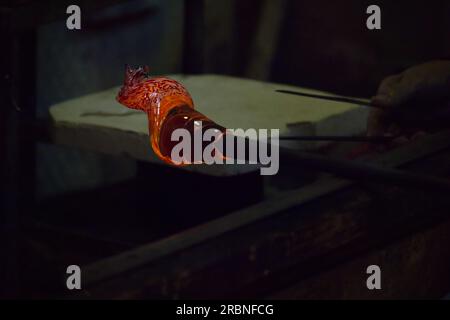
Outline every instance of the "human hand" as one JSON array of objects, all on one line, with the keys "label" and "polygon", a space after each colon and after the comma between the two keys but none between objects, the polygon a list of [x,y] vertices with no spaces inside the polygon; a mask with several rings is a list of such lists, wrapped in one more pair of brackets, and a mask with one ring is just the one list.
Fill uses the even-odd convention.
[{"label": "human hand", "polygon": [[372,136],[388,134],[397,136],[398,135],[406,134],[420,130],[424,130],[446,126],[450,127],[450,61],[439,60],[430,62],[410,68],[400,74],[390,76],[383,80],[379,87],[377,94],[372,99],[371,103],[381,108],[373,109],[369,115],[367,127],[367,135]]}]

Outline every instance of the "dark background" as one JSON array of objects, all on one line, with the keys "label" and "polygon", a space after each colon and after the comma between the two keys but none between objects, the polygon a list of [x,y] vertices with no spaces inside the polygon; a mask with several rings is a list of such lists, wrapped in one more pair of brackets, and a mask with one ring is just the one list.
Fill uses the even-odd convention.
[{"label": "dark background", "polygon": [[[445,0],[414,1],[375,1],[382,8],[382,30],[369,31],[366,27],[366,7],[374,2],[359,0],[346,1],[320,0],[226,0],[134,0],[114,5],[91,14],[82,14],[82,30],[67,31],[64,11],[59,20],[41,25],[36,31],[36,52],[20,52],[24,59],[36,62],[36,112],[39,119],[49,119],[48,110],[55,103],[120,85],[123,80],[124,64],[150,66],[153,74],[194,73],[217,73],[314,88],[352,96],[370,97],[374,94],[380,81],[388,75],[399,72],[409,66],[430,60],[450,56],[450,2]],[[248,177],[238,182],[203,178],[175,171],[171,168],[149,167],[130,159],[110,156],[39,142],[31,152],[36,156],[35,171],[26,169],[27,158],[20,154],[23,163],[13,163],[14,168],[24,180],[19,183],[33,190],[37,206],[26,212],[28,217],[104,238],[114,239],[114,248],[108,243],[95,246],[87,239],[70,239],[58,230],[51,236],[45,232],[21,238],[26,258],[20,265],[23,284],[33,280],[45,288],[52,285],[48,280],[58,272],[54,252],[58,252],[62,266],[76,256],[80,263],[87,263],[173,233],[259,200],[262,190],[253,189],[253,194],[230,190],[237,184],[242,191],[260,177]],[[194,199],[190,193],[170,193],[175,182],[208,190],[202,199]],[[223,192],[236,192],[235,204],[221,204],[220,209],[210,210],[212,205],[219,202]],[[179,211],[183,203],[200,203],[201,210],[192,214]],[[20,192],[9,190],[8,195],[16,196],[21,202]],[[26,20],[16,19],[14,25],[27,24]],[[14,203],[16,199],[5,199],[5,204]],[[36,269],[41,276],[34,277]]]},{"label": "dark background", "polygon": [[[65,28],[66,15],[62,13],[60,21],[42,26],[38,29],[37,76],[37,104],[39,117],[46,117],[48,107],[57,102],[111,87],[123,82],[123,64],[139,65],[148,64],[154,74],[187,73],[219,73],[316,88],[348,95],[369,97],[374,94],[379,82],[387,75],[398,72],[411,65],[450,55],[450,2],[443,0],[421,1],[375,1],[382,9],[382,30],[369,31],[366,27],[366,10],[371,1],[356,0],[348,1],[318,0],[314,1],[296,0],[229,0],[225,1],[173,0],[136,0],[113,6],[92,15],[82,16],[82,31],[70,31]],[[38,172],[39,194],[43,196],[119,180],[135,174],[134,163],[121,159],[106,159],[94,154],[45,145],[40,145],[38,155]],[[67,171],[67,161],[73,161],[73,166]]]}]

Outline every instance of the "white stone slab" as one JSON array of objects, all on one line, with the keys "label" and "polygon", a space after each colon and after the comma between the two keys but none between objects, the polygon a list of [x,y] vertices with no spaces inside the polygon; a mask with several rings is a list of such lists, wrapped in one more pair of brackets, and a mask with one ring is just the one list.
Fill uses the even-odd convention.
[{"label": "white stone slab", "polygon": [[[357,135],[364,131],[368,109],[350,104],[277,93],[275,89],[295,90],[311,93],[328,94],[323,92],[279,84],[267,83],[253,80],[216,75],[198,75],[194,76],[174,75],[170,77],[181,82],[191,94],[197,109],[221,125],[228,128],[280,129],[280,134],[329,135]],[[115,101],[119,86],[108,90],[69,100],[50,107],[50,113],[55,125],[54,142],[69,145],[87,148],[111,154],[126,154],[134,158],[153,162],[162,163],[153,153],[149,144],[147,116],[143,113],[125,108]],[[182,167],[186,170],[191,170],[214,175],[233,175],[255,170],[256,166],[228,165],[213,166],[199,165]],[[292,148],[309,149],[319,146],[318,142],[283,142],[282,145]]]}]

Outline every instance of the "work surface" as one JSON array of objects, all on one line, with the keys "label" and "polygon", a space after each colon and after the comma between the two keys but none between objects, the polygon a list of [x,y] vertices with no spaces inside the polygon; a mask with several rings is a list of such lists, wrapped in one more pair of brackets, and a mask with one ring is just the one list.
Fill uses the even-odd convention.
[{"label": "work surface", "polygon": [[[290,86],[217,75],[206,75],[192,76],[174,75],[170,77],[182,83],[191,94],[197,109],[221,125],[231,129],[280,129],[280,135],[296,134],[301,135],[354,135],[361,134],[365,128],[368,109],[346,103],[320,100],[277,93],[275,89],[295,90],[311,93],[326,93]],[[54,142],[67,145],[81,147],[116,155],[125,154],[137,159],[158,163],[162,163],[154,154],[149,145],[147,117],[144,113],[125,108],[115,101],[119,86],[105,91],[69,100],[51,107],[50,113],[55,125]],[[211,175],[228,176],[256,170],[256,166],[238,165],[197,165],[183,168]],[[299,149],[312,149],[318,146],[318,142],[282,142],[283,146]]]},{"label": "work surface", "polygon": [[[362,185],[338,178],[328,178],[298,189],[292,190],[191,229],[96,262],[83,268],[85,289],[91,297],[128,299],[135,298],[242,298],[258,297],[293,298],[402,298],[440,297],[448,292],[450,253],[447,246],[449,232],[448,211],[449,199],[446,193],[432,192],[423,188],[400,188],[387,183],[375,184],[366,182]],[[448,178],[449,170],[449,136],[447,132],[432,136],[428,136],[378,156],[369,162]],[[383,290],[368,290],[366,286],[367,275],[366,270],[369,265],[379,265],[383,271]]]}]

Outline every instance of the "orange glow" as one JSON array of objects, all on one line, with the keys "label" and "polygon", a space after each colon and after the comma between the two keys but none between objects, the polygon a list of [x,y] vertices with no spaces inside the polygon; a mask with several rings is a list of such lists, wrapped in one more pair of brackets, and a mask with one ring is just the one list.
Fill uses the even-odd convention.
[{"label": "orange glow", "polygon": [[159,158],[170,164],[174,164],[170,157],[172,149],[178,142],[171,141],[171,136],[173,131],[178,128],[187,129],[192,135],[196,128],[195,122],[202,121],[203,130],[211,128],[216,128],[222,132],[226,129],[216,124],[204,115],[194,109],[194,103],[188,91],[177,81],[163,77],[157,77],[151,78],[148,74],[148,67],[133,69],[127,67],[125,74],[125,82],[116,99],[120,103],[129,108],[141,110],[147,113],[152,148]]}]

